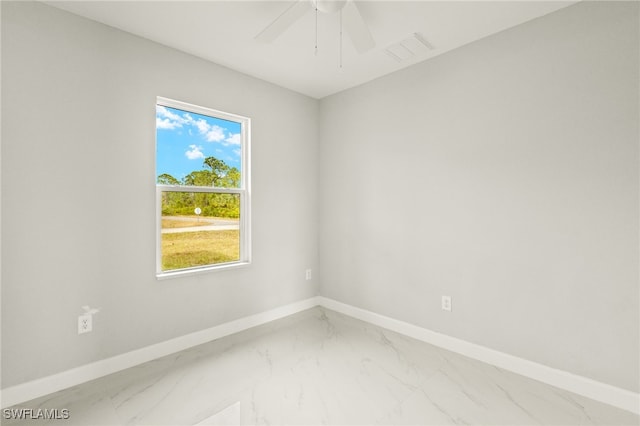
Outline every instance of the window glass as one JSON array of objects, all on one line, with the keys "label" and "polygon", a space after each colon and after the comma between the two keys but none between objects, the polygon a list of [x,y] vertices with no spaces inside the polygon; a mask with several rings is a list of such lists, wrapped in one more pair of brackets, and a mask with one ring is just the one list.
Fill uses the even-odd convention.
[{"label": "window glass", "polygon": [[245,263],[249,262],[248,178],[248,119],[213,110],[159,97],[156,109],[156,180],[158,203],[158,275],[174,271],[181,272],[234,263]]}]

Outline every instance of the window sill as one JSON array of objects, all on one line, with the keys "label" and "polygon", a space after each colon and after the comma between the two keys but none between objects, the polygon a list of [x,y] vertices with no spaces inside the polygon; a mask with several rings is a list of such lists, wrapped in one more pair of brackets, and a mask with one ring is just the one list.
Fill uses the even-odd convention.
[{"label": "window sill", "polygon": [[157,273],[156,276],[157,280],[162,280],[183,277],[202,274],[219,271],[224,271],[246,267],[251,264],[249,261],[239,262],[227,263],[218,265],[214,265],[171,271]]}]

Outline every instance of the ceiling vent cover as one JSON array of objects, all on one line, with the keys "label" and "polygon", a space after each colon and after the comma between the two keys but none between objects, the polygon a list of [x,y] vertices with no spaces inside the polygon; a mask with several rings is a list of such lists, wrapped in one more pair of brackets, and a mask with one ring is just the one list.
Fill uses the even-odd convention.
[{"label": "ceiling vent cover", "polygon": [[389,46],[384,51],[387,55],[398,62],[402,62],[415,57],[418,58],[422,56],[426,56],[429,52],[434,49],[433,45],[428,41],[419,33],[413,33],[411,36]]}]

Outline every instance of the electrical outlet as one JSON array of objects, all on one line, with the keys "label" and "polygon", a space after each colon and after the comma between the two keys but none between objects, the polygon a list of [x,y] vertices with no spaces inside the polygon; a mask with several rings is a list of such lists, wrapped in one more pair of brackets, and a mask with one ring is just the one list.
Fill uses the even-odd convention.
[{"label": "electrical outlet", "polygon": [[442,305],[442,309],[447,311],[451,311],[452,309],[452,303],[451,296],[444,296],[443,294],[441,303]]},{"label": "electrical outlet", "polygon": [[87,333],[92,331],[92,315],[90,314],[83,314],[85,315],[80,315],[78,318],[78,334],[82,334]]},{"label": "electrical outlet", "polygon": [[310,269],[306,269],[305,276],[306,280],[311,280],[312,278],[312,270]]}]

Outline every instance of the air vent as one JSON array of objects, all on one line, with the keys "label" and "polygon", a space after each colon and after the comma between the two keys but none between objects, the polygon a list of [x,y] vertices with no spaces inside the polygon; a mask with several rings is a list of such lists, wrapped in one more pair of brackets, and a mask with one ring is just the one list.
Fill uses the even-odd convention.
[{"label": "air vent", "polygon": [[433,45],[426,40],[420,33],[414,33],[409,37],[404,39],[387,47],[384,51],[391,58],[398,62],[403,62],[415,57],[417,58],[425,56],[432,50],[434,49]]}]

